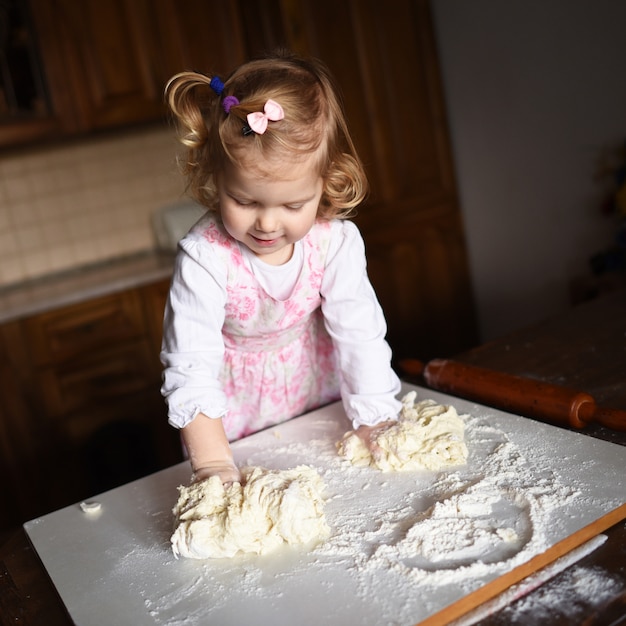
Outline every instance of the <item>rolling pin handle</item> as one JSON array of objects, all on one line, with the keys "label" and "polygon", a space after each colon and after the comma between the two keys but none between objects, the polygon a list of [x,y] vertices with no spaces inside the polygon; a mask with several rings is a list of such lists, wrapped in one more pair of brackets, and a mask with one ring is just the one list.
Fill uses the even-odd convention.
[{"label": "rolling pin handle", "polygon": [[619,409],[615,409],[603,406],[596,406],[593,417],[593,421],[607,428],[614,429],[612,430],[626,431],[626,411]]},{"label": "rolling pin handle", "polygon": [[581,429],[585,427],[594,420],[594,416],[596,409],[596,405],[593,397],[585,393],[578,393],[572,400],[569,416],[569,423],[571,427]]},{"label": "rolling pin handle", "polygon": [[537,419],[580,429],[593,420],[596,407],[594,400],[589,394],[559,386],[488,369],[456,361],[443,359],[434,359],[427,364],[424,371],[424,378],[429,387],[454,394],[468,399]]}]

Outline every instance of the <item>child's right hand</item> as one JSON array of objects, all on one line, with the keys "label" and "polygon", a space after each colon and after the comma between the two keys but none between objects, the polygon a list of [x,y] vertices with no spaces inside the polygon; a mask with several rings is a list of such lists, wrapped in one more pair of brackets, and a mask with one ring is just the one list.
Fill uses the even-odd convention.
[{"label": "child's right hand", "polygon": [[394,419],[377,424],[374,426],[360,426],[356,429],[355,433],[361,440],[369,451],[374,460],[378,460],[382,456],[383,452],[376,442],[379,435],[395,423]]},{"label": "child's right hand", "polygon": [[191,479],[191,483],[197,483],[216,475],[220,477],[221,482],[225,485],[236,482],[241,483],[241,474],[234,461],[217,461],[211,462],[200,468],[194,470]]}]

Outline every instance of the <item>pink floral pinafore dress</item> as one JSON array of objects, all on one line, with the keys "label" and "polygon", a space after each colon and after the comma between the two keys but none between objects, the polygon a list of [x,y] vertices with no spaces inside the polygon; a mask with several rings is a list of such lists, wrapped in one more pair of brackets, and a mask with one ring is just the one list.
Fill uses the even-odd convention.
[{"label": "pink floral pinafore dress", "polygon": [[224,326],[222,330],[225,351],[220,380],[229,403],[229,412],[222,420],[227,436],[231,441],[301,414],[340,398],[339,379],[332,341],[325,328],[320,306],[321,302],[320,290],[330,238],[330,223],[320,222],[302,239],[304,261],[301,273],[290,296],[284,301],[277,300],[267,294],[246,264],[238,245],[213,222],[203,234],[212,245],[217,245],[227,268],[227,297]]}]

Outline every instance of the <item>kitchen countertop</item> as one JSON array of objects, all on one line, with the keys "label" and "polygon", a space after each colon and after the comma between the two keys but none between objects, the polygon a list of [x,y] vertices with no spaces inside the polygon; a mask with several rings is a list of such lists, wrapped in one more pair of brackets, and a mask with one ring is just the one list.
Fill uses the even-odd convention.
[{"label": "kitchen countertop", "polygon": [[0,323],[4,323],[64,306],[73,304],[126,289],[137,287],[171,277],[175,254],[171,253],[149,251],[40,278],[10,286],[0,288]]},{"label": "kitchen countertop", "polygon": [[[626,286],[577,305],[567,314],[549,318],[539,323],[520,329],[494,341],[489,342],[456,356],[456,360],[501,372],[563,386],[590,394],[599,406],[626,411]],[[592,423],[579,432],[626,446],[626,432],[614,430]]]},{"label": "kitchen countertop", "polygon": [[[482,366],[568,385],[601,396],[605,405],[626,410],[623,400],[626,388],[622,373],[626,370],[626,344],[623,321],[626,317],[626,290],[603,296],[575,308],[566,315],[524,329],[455,357]],[[510,605],[478,623],[485,626],[520,624],[551,625],[582,623],[597,626],[621,623],[626,611],[626,525],[622,522],[605,531],[607,538],[604,544],[552,579]],[[6,623],[45,623],[51,626],[66,626],[72,623],[23,529],[18,529],[0,548],[0,616],[7,619]],[[580,437],[599,437],[623,445],[626,441],[626,433],[589,427],[577,432]],[[593,579],[611,582],[611,594],[602,594],[601,602],[594,601],[593,590],[584,588],[585,573],[594,575]],[[619,374],[621,383],[606,384],[605,376],[612,379]]]}]

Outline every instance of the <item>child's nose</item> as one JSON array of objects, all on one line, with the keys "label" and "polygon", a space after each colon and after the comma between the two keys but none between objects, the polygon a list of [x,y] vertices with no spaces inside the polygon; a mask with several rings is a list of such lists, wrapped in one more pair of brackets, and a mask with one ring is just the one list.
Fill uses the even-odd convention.
[{"label": "child's nose", "polygon": [[278,222],[276,212],[270,209],[262,209],[257,215],[257,227],[260,231],[265,232],[273,232],[277,230]]}]

